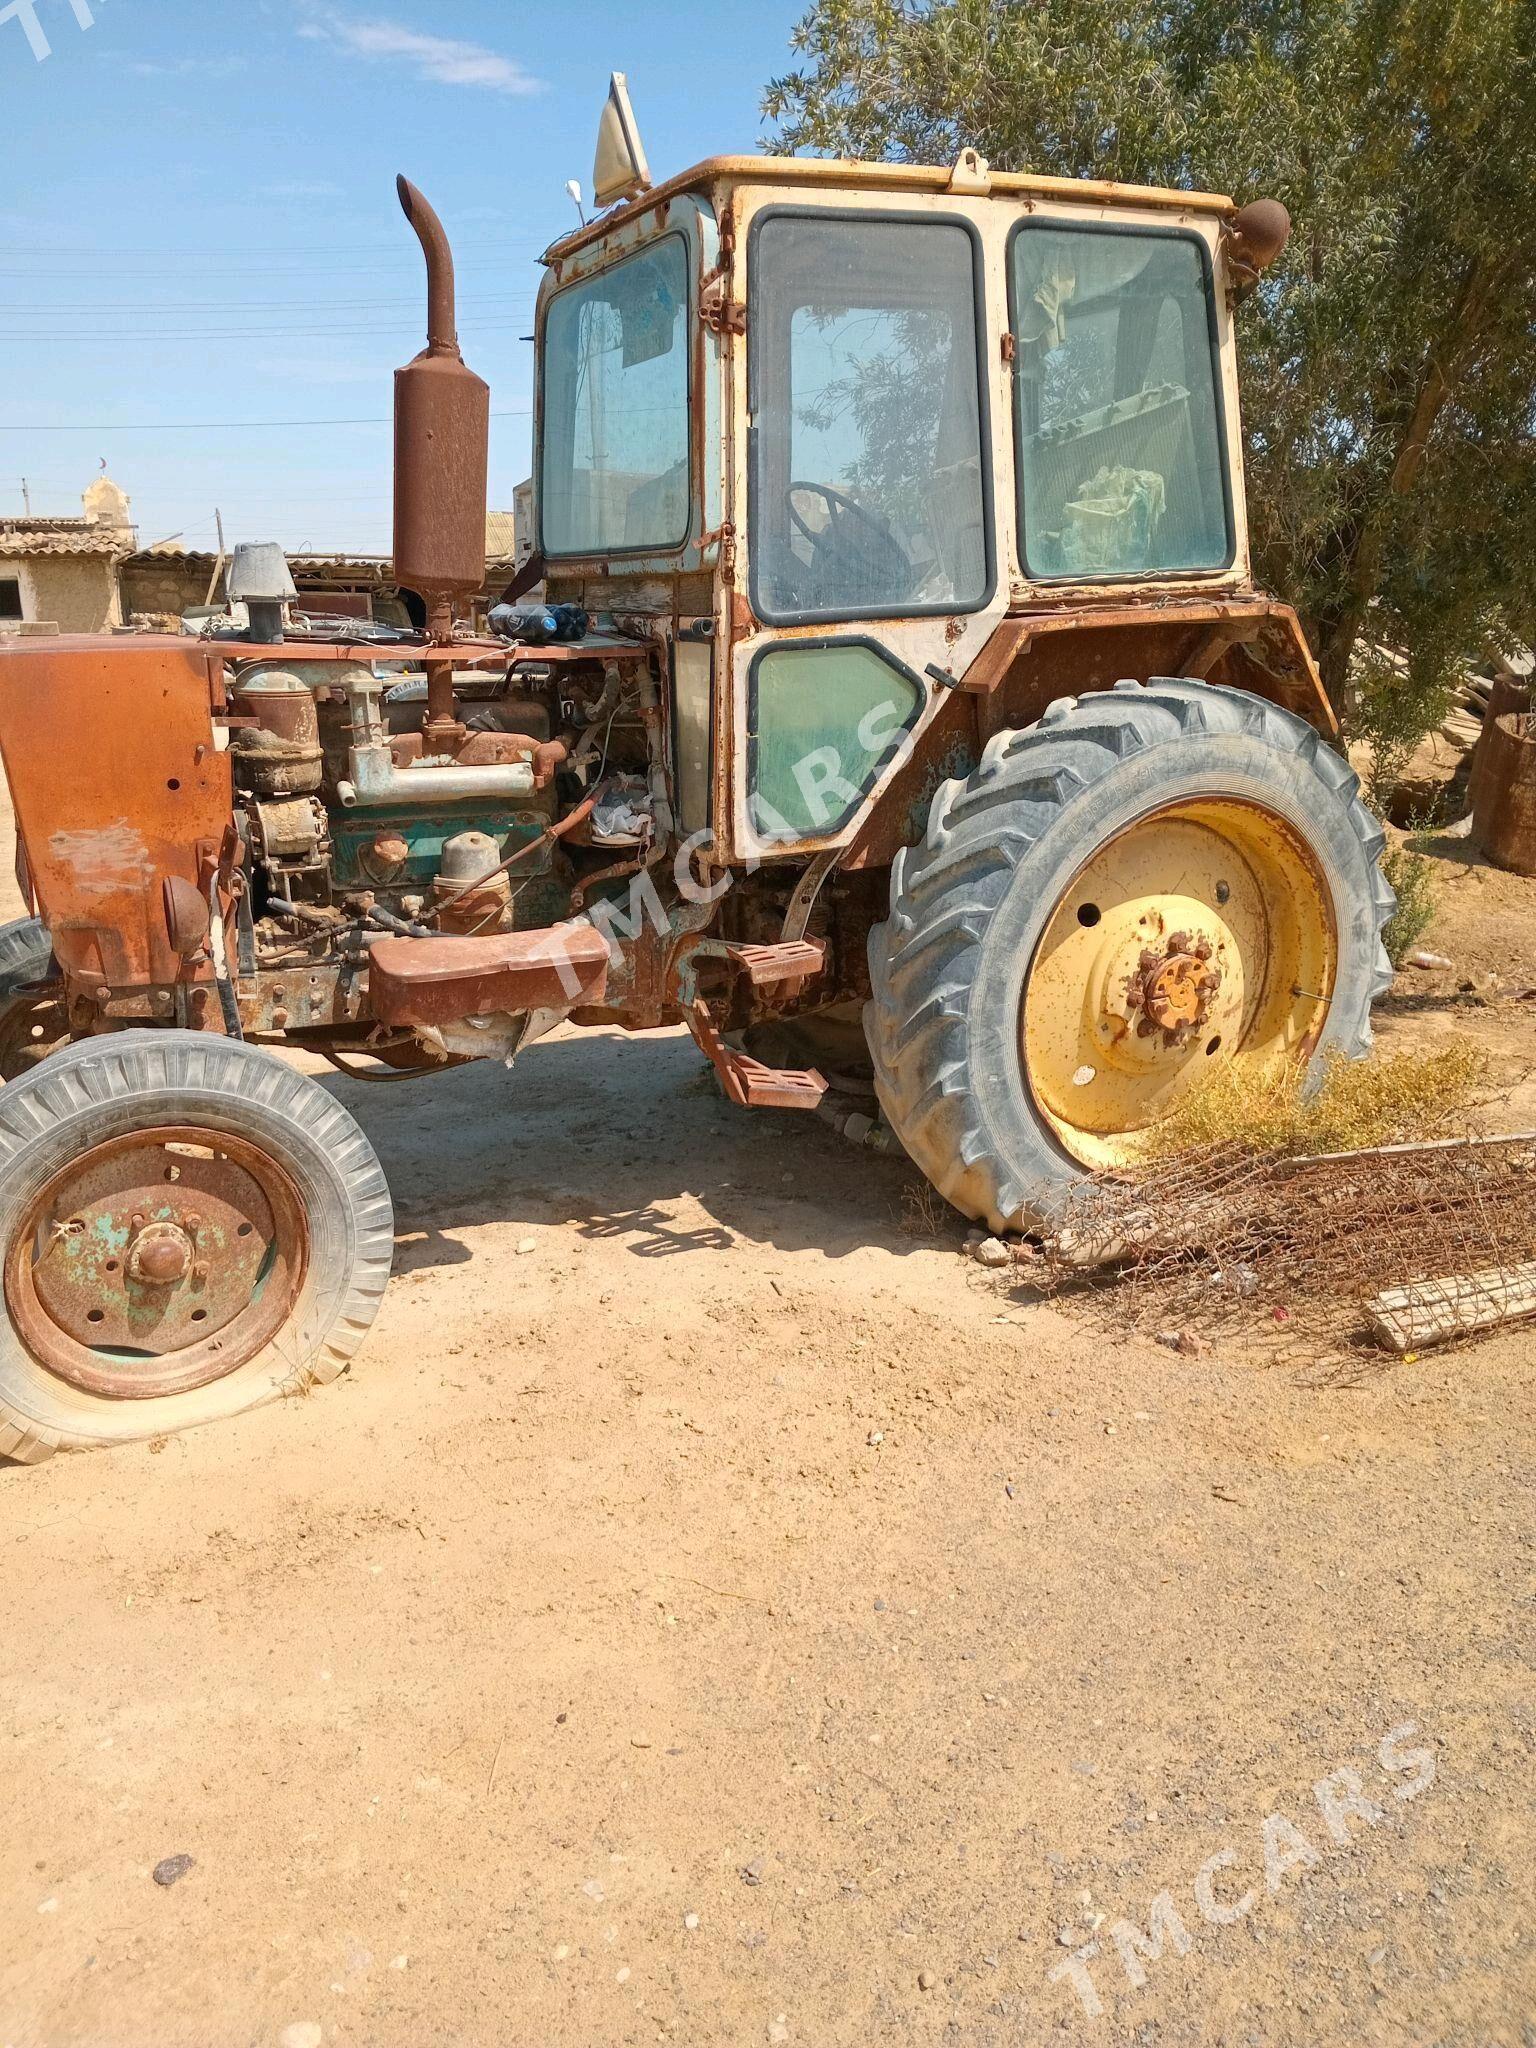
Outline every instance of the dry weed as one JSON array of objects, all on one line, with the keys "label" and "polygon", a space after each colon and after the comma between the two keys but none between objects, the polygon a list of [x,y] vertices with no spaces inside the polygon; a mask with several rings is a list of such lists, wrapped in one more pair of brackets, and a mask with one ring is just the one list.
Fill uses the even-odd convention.
[{"label": "dry weed", "polygon": [[907,1236],[935,1238],[943,1235],[957,1223],[956,1213],[927,1180],[914,1179],[905,1186],[902,1193],[899,1227]]},{"label": "dry weed", "polygon": [[1433,1051],[1380,1054],[1355,1062],[1334,1054],[1324,1061],[1320,1078],[1289,1062],[1264,1073],[1225,1067],[1148,1135],[1146,1159],[1162,1160],[1220,1145],[1257,1155],[1297,1158],[1442,1137],[1461,1127],[1488,1075],[1486,1054],[1470,1041],[1456,1040]]}]

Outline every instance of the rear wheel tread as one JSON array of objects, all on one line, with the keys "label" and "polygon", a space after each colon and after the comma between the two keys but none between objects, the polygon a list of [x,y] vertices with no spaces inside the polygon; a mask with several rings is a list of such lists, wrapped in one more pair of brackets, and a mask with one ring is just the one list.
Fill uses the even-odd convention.
[{"label": "rear wheel tread", "polygon": [[[1351,1014],[1329,1019],[1323,1039],[1352,1056],[1369,1049],[1369,1004],[1392,977],[1377,935],[1396,900],[1375,862],[1384,835],[1359,798],[1358,778],[1305,721],[1267,701],[1217,685],[1172,677],[1054,701],[1034,727],[992,735],[969,782],[946,781],[933,799],[924,842],[892,864],[892,917],[869,935],[872,996],[865,1013],[879,1099],[906,1150],[948,1200],[996,1228],[1019,1223],[1056,1199],[1082,1171],[1051,1144],[1049,1188],[1004,1156],[977,1105],[972,1065],[978,1039],[970,1015],[982,940],[1019,867],[1077,798],[1136,757],[1158,748],[1186,748],[1202,739],[1257,741],[1310,772],[1347,822],[1353,904],[1338,904],[1338,946],[1354,948],[1349,989],[1335,996]],[[1358,954],[1361,915],[1375,928],[1367,953]]]}]

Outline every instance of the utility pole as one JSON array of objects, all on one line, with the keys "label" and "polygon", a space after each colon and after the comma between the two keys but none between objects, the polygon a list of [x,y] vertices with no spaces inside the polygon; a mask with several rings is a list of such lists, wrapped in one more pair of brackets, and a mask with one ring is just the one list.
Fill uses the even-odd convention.
[{"label": "utility pole", "polygon": [[205,600],[206,605],[212,606],[220,578],[224,570],[226,553],[221,509],[215,508],[215,514],[218,542],[217,555]]},{"label": "utility pole", "polygon": [[24,514],[30,518],[32,510],[29,486],[26,477],[21,477],[21,489],[23,498]]}]

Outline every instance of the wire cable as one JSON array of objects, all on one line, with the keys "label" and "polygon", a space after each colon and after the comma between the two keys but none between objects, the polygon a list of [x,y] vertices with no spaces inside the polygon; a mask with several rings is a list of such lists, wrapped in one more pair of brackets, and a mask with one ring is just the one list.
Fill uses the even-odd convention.
[{"label": "wire cable", "polygon": [[[125,423],[19,423],[0,421],[0,432],[37,433],[86,432],[92,433],[300,429],[314,427],[391,425],[391,416],[290,420],[196,421]],[[491,419],[531,417],[531,408],[514,408],[491,412]]]}]

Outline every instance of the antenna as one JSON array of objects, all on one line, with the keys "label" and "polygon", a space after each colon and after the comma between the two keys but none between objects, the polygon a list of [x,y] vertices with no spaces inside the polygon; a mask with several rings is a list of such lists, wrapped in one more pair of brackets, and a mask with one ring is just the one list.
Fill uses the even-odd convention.
[{"label": "antenna", "polygon": [[579,180],[572,179],[567,182],[565,189],[576,208],[582,227],[586,226],[586,217],[583,204],[582,188]]}]

